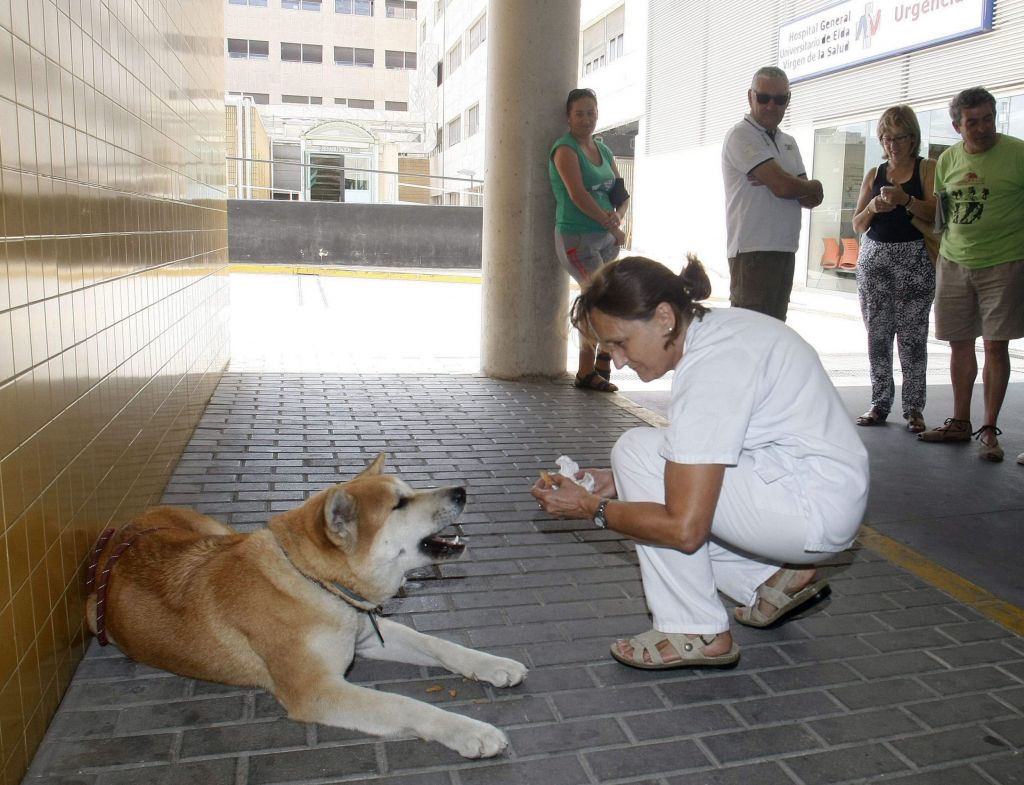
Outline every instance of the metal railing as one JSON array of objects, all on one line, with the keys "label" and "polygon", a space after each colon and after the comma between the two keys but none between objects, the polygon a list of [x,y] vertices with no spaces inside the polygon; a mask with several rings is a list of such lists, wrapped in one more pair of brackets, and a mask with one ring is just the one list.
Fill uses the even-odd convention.
[{"label": "metal railing", "polygon": [[[351,202],[369,204],[415,204],[482,207],[484,180],[475,177],[435,175],[413,171],[400,171],[282,159],[268,159],[233,156],[226,156],[228,199],[265,199],[303,201]],[[331,155],[331,151],[324,151],[324,155]]]}]

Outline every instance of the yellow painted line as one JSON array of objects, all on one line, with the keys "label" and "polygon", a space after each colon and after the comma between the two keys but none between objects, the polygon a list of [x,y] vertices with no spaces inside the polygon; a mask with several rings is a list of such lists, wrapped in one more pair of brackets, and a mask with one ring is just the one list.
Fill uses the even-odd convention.
[{"label": "yellow painted line", "polygon": [[861,544],[964,604],[1019,635],[1024,633],[1024,610],[1013,604],[1000,599],[986,590],[963,578],[950,570],[935,563],[916,551],[867,526],[862,526],[858,538]]},{"label": "yellow painted line", "polygon": [[423,271],[410,272],[386,269],[379,270],[357,269],[329,266],[273,264],[230,263],[229,271],[233,273],[247,273],[301,275],[314,275],[328,277],[339,277],[384,280],[403,280],[463,283],[481,283],[480,273],[447,273]]}]

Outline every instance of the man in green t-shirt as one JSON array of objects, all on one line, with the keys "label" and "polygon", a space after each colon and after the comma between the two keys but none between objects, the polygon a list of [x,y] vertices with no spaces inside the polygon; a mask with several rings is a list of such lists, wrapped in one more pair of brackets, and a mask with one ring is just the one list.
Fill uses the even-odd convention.
[{"label": "man in green t-shirt", "polygon": [[[979,457],[988,461],[1001,461],[1004,453],[998,442],[997,418],[1005,396],[1010,373],[1009,340],[1024,337],[1024,141],[996,132],[996,101],[989,92],[979,87],[962,91],[950,102],[952,125],[963,140],[941,153],[936,166],[935,188],[940,197],[937,209],[943,210],[946,224],[937,261],[935,312],[935,336],[950,342],[954,412],[944,425],[918,435],[925,442],[967,441],[974,435],[979,441]],[[974,342],[979,335],[983,338],[985,361],[983,373],[984,421],[973,434],[970,420],[972,390],[978,371]]]}]

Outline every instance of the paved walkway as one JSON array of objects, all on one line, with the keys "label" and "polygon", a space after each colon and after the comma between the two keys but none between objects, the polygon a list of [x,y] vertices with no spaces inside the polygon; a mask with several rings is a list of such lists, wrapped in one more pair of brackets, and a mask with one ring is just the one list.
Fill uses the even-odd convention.
[{"label": "paved walkway", "polygon": [[90,647],[25,781],[26,785],[221,785],[384,783],[391,785],[555,785],[637,783],[648,785],[818,785],[883,781],[912,785],[1009,785],[1024,781],[1024,639],[971,605],[867,547],[857,547],[832,562],[831,597],[775,630],[734,629],[744,653],[737,669],[715,672],[640,672],[616,664],[607,653],[611,638],[649,628],[631,543],[582,521],[554,521],[540,514],[527,490],[540,471],[565,452],[585,464],[603,464],[618,433],[656,417],[615,397],[576,391],[568,383],[507,383],[468,374],[284,373],[265,368],[226,374],[167,489],[165,501],[195,506],[246,531],[333,481],[351,476],[379,451],[388,452],[391,467],[415,485],[466,482],[470,500],[460,526],[470,542],[465,559],[418,572],[386,610],[404,624],[526,662],[532,670],[523,686],[501,691],[418,666],[357,662],[349,677],[356,682],[412,696],[498,724],[512,739],[508,756],[481,762],[465,761],[439,745],[410,739],[386,740],[288,721],[267,693],[195,682],[133,663],[111,648]]}]

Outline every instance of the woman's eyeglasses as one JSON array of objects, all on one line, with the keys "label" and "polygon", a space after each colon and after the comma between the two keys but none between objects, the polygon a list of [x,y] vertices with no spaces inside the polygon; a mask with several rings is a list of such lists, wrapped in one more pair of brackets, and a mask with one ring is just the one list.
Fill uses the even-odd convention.
[{"label": "woman's eyeglasses", "polygon": [[883,145],[890,146],[894,144],[901,144],[913,137],[909,134],[901,134],[903,135],[892,136],[884,135],[879,139]]},{"label": "woman's eyeglasses", "polygon": [[758,104],[765,105],[772,101],[775,105],[784,106],[789,102],[791,95],[790,93],[782,94],[770,94],[753,91]]}]

